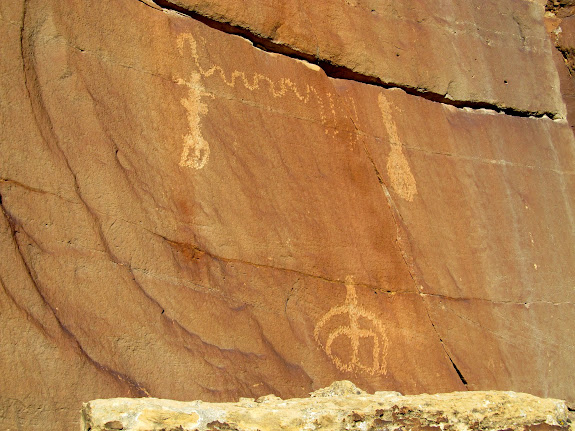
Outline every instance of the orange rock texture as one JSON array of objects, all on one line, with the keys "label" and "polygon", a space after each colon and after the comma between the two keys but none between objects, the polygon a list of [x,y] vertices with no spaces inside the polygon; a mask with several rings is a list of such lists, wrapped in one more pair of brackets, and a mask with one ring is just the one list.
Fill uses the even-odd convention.
[{"label": "orange rock texture", "polygon": [[349,379],[368,391],[391,390],[409,394],[475,390],[510,390],[575,401],[573,333],[575,329],[575,145],[566,107],[569,72],[544,26],[545,1],[520,0],[411,1],[325,0],[320,2],[215,0],[211,1],[13,0],[0,3],[2,46],[0,98],[0,429],[52,430],[77,429],[81,403],[98,398],[151,396],[181,400],[230,401],[273,393],[284,398],[301,397],[336,380]]}]

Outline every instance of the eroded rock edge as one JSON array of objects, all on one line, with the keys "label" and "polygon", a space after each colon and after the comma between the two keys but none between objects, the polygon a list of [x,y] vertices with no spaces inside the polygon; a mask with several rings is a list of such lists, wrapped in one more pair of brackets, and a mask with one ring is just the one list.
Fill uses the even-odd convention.
[{"label": "eroded rock edge", "polygon": [[177,13],[189,17],[217,30],[244,38],[251,42],[256,49],[283,55],[319,66],[327,76],[333,78],[350,80],[387,89],[400,89],[408,94],[446,105],[453,106],[460,109],[466,109],[478,110],[482,109],[517,117],[530,117],[541,118],[545,117],[555,120],[565,120],[565,115],[559,112],[525,110],[499,103],[492,103],[480,100],[454,99],[448,93],[442,94],[435,92],[423,87],[411,86],[383,80],[376,76],[371,76],[357,72],[341,64],[336,64],[317,55],[307,53],[285,44],[278,43],[271,39],[255,33],[251,29],[212,18],[201,14],[196,11],[187,9],[168,0],[138,0],[157,9]]}]

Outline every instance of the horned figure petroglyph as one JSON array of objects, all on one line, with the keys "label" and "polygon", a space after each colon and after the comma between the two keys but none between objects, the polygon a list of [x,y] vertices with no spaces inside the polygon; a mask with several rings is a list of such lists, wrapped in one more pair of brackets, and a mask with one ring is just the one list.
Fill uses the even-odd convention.
[{"label": "horned figure petroglyph", "polygon": [[[332,307],[318,322],[314,331],[314,337],[324,351],[340,371],[357,372],[363,372],[371,375],[387,373],[387,364],[386,360],[388,345],[386,332],[380,320],[371,312],[359,306],[357,298],[356,288],[351,277],[346,277],[346,299],[343,305]],[[342,342],[341,338],[346,338],[350,341],[351,353],[345,357],[334,353],[334,344],[336,340]],[[349,324],[345,326],[337,326],[332,324],[339,315],[349,319]],[[365,353],[361,354],[360,349],[362,345],[371,347],[372,358],[366,357]],[[329,331],[330,324],[335,326]]]}]

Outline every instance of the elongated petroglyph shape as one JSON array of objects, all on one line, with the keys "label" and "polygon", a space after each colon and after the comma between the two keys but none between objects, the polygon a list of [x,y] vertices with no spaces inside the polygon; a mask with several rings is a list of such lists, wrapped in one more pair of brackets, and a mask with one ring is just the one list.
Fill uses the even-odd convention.
[{"label": "elongated petroglyph shape", "polygon": [[387,132],[391,147],[386,168],[394,192],[402,198],[411,202],[417,193],[416,181],[412,173],[407,159],[403,151],[403,147],[399,136],[395,122],[392,117],[391,112],[392,108],[389,102],[381,92],[378,96],[378,102],[385,128]]},{"label": "elongated petroglyph shape", "polygon": [[[177,83],[188,87],[188,97],[181,99],[182,105],[186,108],[189,127],[189,133],[184,136],[184,144],[180,160],[179,165],[183,167],[190,167],[196,169],[201,169],[206,165],[209,160],[210,154],[210,148],[208,143],[203,137],[201,131],[201,116],[207,114],[208,110],[207,105],[202,100],[203,96],[214,97],[210,93],[206,92],[201,83],[201,74],[192,70],[189,80],[178,79]],[[195,53],[195,40],[192,38],[184,38],[181,36],[178,40],[178,48],[181,54],[184,55],[184,40],[188,41],[191,51]]]}]

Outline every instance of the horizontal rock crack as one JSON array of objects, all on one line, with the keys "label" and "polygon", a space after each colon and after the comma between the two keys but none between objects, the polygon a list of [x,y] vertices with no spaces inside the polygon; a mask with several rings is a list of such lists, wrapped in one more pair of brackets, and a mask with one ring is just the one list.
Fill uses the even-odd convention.
[{"label": "horizontal rock crack", "polygon": [[[278,43],[271,39],[255,33],[251,29],[218,20],[201,14],[196,11],[187,9],[168,0],[148,0],[163,10],[176,12],[189,17],[222,32],[243,37],[252,43],[255,48],[301,60],[314,64],[320,67],[328,77],[355,81],[361,83],[373,85],[388,89],[396,88],[402,90],[408,94],[446,105],[453,106],[460,109],[465,108],[476,110],[485,109],[512,116],[523,117],[547,117],[551,119],[563,119],[560,113],[545,111],[531,111],[479,100],[465,100],[453,99],[448,93],[442,94],[420,87],[384,81],[378,77],[359,73],[345,66],[320,57],[318,54],[314,55],[296,49],[288,45]],[[148,2],[139,0],[149,6]]]}]

